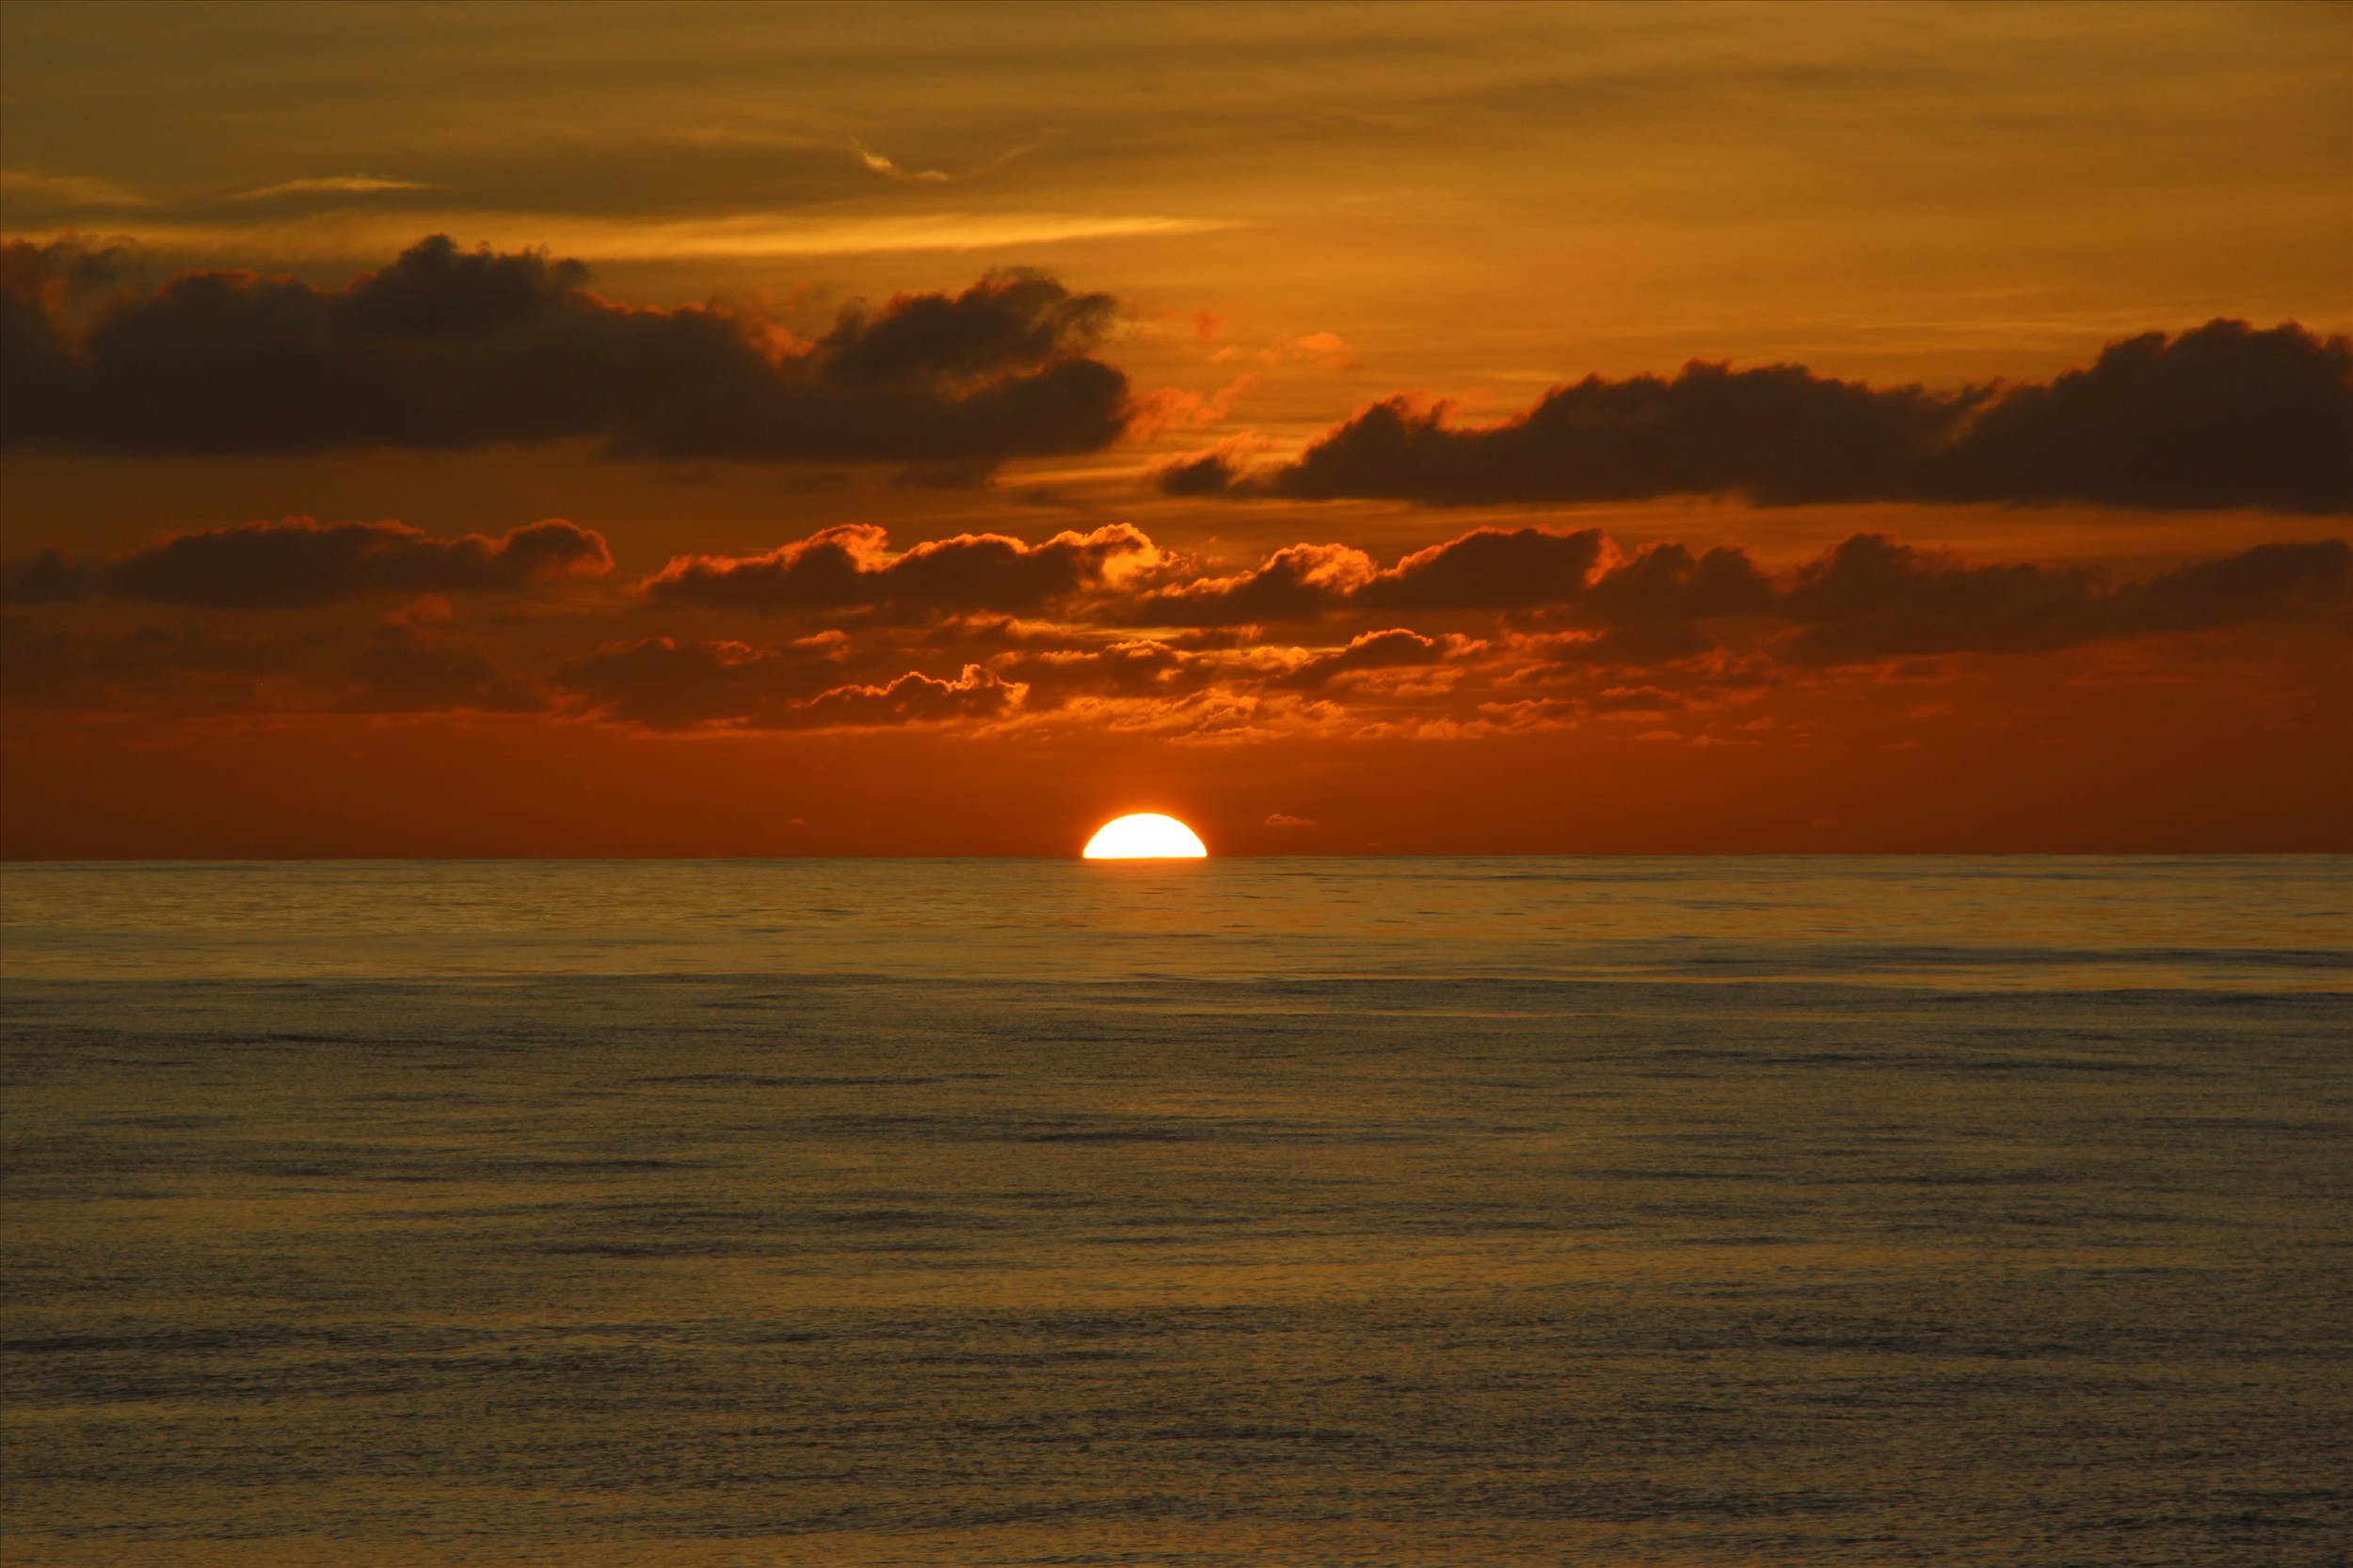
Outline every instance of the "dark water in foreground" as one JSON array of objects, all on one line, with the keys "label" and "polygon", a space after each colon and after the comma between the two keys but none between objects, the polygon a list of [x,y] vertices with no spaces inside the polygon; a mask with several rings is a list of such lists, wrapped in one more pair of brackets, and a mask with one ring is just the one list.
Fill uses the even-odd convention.
[{"label": "dark water in foreground", "polygon": [[1134,1564],[2336,1563],[2353,1533],[2353,863],[2313,859],[1270,861],[1154,867],[1019,861],[8,868],[5,876],[5,1560],[13,1564]]}]

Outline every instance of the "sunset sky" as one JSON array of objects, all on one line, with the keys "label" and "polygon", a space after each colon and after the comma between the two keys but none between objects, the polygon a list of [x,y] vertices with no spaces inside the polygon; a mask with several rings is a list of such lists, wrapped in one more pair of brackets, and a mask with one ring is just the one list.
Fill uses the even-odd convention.
[{"label": "sunset sky", "polygon": [[1070,854],[1114,813],[1173,812],[1220,854],[2353,849],[2353,7],[2295,6],[1358,7],[8,6],[0,11],[6,255],[0,852],[11,856]]}]

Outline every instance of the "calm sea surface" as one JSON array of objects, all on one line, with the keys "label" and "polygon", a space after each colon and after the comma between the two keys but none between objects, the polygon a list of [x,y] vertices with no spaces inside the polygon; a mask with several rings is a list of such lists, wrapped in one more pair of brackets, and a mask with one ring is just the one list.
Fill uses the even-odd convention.
[{"label": "calm sea surface", "polygon": [[2353,1544],[2353,861],[2283,859],[1696,859],[12,865],[0,873],[6,1177],[0,1557],[30,1564],[2329,1564]]}]

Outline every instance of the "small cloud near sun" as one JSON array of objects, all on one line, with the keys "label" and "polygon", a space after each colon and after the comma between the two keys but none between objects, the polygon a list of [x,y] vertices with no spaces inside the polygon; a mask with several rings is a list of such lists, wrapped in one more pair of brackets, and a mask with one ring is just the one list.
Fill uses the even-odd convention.
[{"label": "small cloud near sun", "polygon": [[944,171],[904,169],[888,157],[867,148],[854,140],[851,145],[860,161],[867,168],[892,179],[934,183],[948,183],[952,178]]},{"label": "small cloud near sun", "polygon": [[1315,820],[1278,812],[1270,813],[1264,821],[1264,825],[1275,828],[1308,827],[1319,825]]}]

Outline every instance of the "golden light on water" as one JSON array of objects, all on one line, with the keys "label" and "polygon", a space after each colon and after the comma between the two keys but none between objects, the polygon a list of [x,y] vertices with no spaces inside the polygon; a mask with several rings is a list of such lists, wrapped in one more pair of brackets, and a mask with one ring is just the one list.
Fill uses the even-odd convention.
[{"label": "golden light on water", "polygon": [[1174,818],[1160,813],[1135,813],[1116,818],[1100,828],[1086,844],[1081,856],[1090,859],[1163,858],[1206,858],[1208,852],[1202,840],[1188,825]]}]

